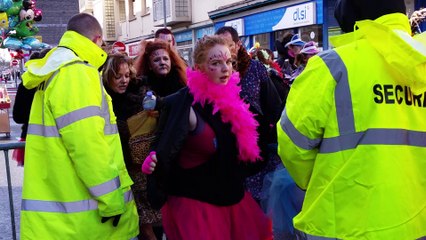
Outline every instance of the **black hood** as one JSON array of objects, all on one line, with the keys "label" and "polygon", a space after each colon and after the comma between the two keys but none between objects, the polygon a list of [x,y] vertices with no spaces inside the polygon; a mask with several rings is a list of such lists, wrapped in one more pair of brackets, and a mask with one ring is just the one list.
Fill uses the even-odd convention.
[{"label": "black hood", "polygon": [[342,31],[347,32],[352,32],[354,29],[355,22],[360,20],[369,19],[373,20],[378,18],[384,15],[392,13],[401,13],[406,14],[406,8],[404,0],[337,0],[334,13],[336,19],[341,27]]}]

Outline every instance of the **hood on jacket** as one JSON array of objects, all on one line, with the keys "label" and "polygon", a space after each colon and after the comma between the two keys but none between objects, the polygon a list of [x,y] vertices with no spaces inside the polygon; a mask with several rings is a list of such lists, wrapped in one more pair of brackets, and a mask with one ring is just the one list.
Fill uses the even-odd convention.
[{"label": "hood on jacket", "polygon": [[69,63],[77,61],[84,61],[98,69],[103,65],[107,57],[107,53],[104,51],[89,39],[74,31],[66,31],[60,41],[58,47],[53,48],[44,58],[31,60],[25,64],[27,71],[22,76],[24,86],[28,89],[32,89],[48,79],[53,73],[61,67]]},{"label": "hood on jacket", "polygon": [[409,86],[415,94],[424,93],[426,89],[426,34],[420,34],[414,38],[410,35],[411,31],[407,16],[400,13],[396,13],[383,16],[375,20],[365,20],[356,22],[357,31],[329,38],[334,47],[342,46],[360,39],[364,39],[368,41],[383,58],[394,71],[399,74],[398,78],[401,84]]},{"label": "hood on jacket", "polygon": [[401,13],[406,14],[406,8],[404,0],[342,0],[337,0],[335,7],[334,15],[342,30],[347,33],[353,31],[356,20],[357,21],[369,19],[372,20],[376,19],[384,15],[394,13]]}]

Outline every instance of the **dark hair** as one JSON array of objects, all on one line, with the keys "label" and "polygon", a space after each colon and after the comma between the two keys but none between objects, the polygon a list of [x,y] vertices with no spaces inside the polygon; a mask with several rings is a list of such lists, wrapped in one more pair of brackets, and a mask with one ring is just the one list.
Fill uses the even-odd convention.
[{"label": "dark hair", "polygon": [[406,14],[406,8],[404,0],[373,0],[375,1],[367,0],[337,0],[335,7],[334,15],[341,28],[344,32],[352,32],[356,21],[368,19],[374,20],[384,15],[394,13],[401,13]]},{"label": "dark hair", "polygon": [[162,34],[166,34],[166,35],[168,34],[173,35],[173,33],[167,28],[162,28],[158,29],[155,33],[155,38],[159,38],[159,35]]},{"label": "dark hair", "polygon": [[128,57],[124,54],[118,53],[113,54],[109,55],[107,60],[103,67],[102,76],[103,81],[105,85],[108,85],[109,81],[110,81],[115,78],[116,78],[118,72],[119,72],[121,64],[128,64],[130,72],[130,79],[134,79],[135,75],[135,72],[133,67],[133,63],[132,59]]},{"label": "dark hair", "polygon": [[46,55],[51,49],[52,48],[47,48],[40,51],[38,51],[32,52],[32,53],[29,58],[29,60],[38,59],[40,59],[46,56]]},{"label": "dark hair", "polygon": [[102,28],[101,26],[95,17],[89,14],[85,13],[80,13],[75,15],[68,21],[67,28],[68,31],[74,31],[90,39],[91,39],[97,36],[95,35],[101,35],[102,37]]},{"label": "dark hair", "polygon": [[175,70],[178,73],[179,79],[186,86],[186,65],[177,52],[171,47],[169,43],[161,39],[156,39],[153,41],[148,41],[144,40],[140,42],[141,49],[135,62],[134,66],[136,69],[136,73],[138,77],[147,76],[153,71],[150,68],[150,59],[149,59],[153,52],[160,49],[164,49],[169,55],[171,63],[171,71]]},{"label": "dark hair", "polygon": [[[256,57],[261,63],[271,65],[272,63],[271,59],[270,61],[271,53],[273,57],[273,52],[269,49],[259,48],[256,52]],[[265,51],[269,56],[269,58],[265,58],[263,51]]]},{"label": "dark hair", "polygon": [[239,36],[238,33],[236,29],[230,26],[224,26],[220,28],[215,32],[215,35],[218,35],[227,33],[231,34],[232,39],[236,44],[239,40]]},{"label": "dark hair", "polygon": [[241,46],[238,51],[237,56],[237,69],[236,69],[240,74],[240,78],[246,77],[245,76],[246,74],[250,65],[251,57],[250,55],[245,48]]},{"label": "dark hair", "polygon": [[172,45],[176,45],[175,39],[173,33],[167,28],[160,28],[162,29],[158,29],[155,33],[155,38],[159,38],[160,36],[160,34],[169,35],[171,35],[172,39]]}]

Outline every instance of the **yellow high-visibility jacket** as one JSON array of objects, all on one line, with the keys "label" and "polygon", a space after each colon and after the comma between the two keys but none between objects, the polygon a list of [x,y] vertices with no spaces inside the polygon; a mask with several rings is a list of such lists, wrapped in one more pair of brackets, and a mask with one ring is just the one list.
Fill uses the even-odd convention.
[{"label": "yellow high-visibility jacket", "polygon": [[293,220],[295,228],[312,235],[343,239],[413,240],[426,235],[426,46],[410,37],[410,27],[405,14],[388,14],[377,19],[360,21],[356,23],[358,31],[337,37],[333,43],[337,48],[322,53],[310,59],[306,68],[293,84],[288,97],[286,107],[277,126],[280,158],[298,186],[307,190],[302,210]]},{"label": "yellow high-visibility jacket", "polygon": [[[26,63],[28,70],[23,76],[24,87],[29,88],[39,87],[32,102],[25,152],[25,164],[21,216],[21,239],[94,239],[132,239],[138,235],[138,215],[130,188],[132,182],[125,167],[111,99],[104,89],[97,69],[105,62],[106,53],[87,38],[73,31],[67,31],[61,39],[58,47],[51,50],[43,59],[32,60]],[[101,224],[101,218],[122,214],[117,227],[113,227],[111,220]]]}]

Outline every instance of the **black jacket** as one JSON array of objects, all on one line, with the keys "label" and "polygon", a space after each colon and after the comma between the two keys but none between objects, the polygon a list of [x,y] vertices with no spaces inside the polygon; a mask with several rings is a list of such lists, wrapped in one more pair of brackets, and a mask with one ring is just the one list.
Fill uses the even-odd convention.
[{"label": "black jacket", "polygon": [[30,89],[26,89],[21,82],[18,87],[18,88],[15,99],[13,109],[13,113],[12,113],[14,121],[19,124],[23,124],[22,127],[21,138],[25,138],[27,134],[27,131],[29,118],[31,107],[35,92],[36,92],[36,88]]},{"label": "black jacket", "polygon": [[[210,160],[199,166],[189,169],[184,169],[180,168],[176,161],[188,135],[189,131],[189,113],[193,98],[187,87],[164,99],[164,106],[161,111],[157,136],[157,140],[153,147],[156,151],[158,160],[156,169],[153,174],[148,177],[148,194],[151,204],[158,208],[163,204],[167,195],[182,196],[222,206],[232,205],[237,203],[244,197],[244,192],[243,181],[248,175],[256,173],[263,167],[264,163],[254,164],[250,164],[244,163],[238,160],[237,155],[238,154],[235,135],[231,132],[229,124],[224,124],[221,120],[220,112],[212,115],[212,106],[207,104],[202,108],[198,103],[193,106],[194,110],[210,125],[215,133],[217,144],[217,150]],[[154,196],[157,193],[161,194]]]}]

